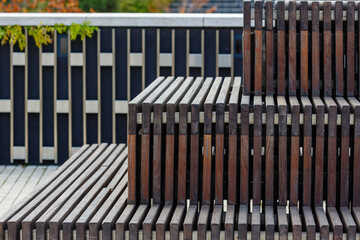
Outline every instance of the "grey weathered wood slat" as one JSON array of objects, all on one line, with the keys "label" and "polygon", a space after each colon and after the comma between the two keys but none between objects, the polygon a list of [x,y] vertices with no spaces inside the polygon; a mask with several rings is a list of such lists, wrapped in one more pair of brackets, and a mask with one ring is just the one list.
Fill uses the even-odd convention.
[{"label": "grey weathered wood slat", "polygon": [[303,214],[305,225],[307,236],[308,239],[311,240],[315,240],[316,238],[316,227],[313,213],[311,207],[307,206],[304,206],[303,209]]},{"label": "grey weathered wood slat", "polygon": [[195,227],[197,218],[197,205],[190,205],[187,211],[183,224],[184,236],[184,240],[191,240],[194,227]]},{"label": "grey weathered wood slat", "polygon": [[206,237],[206,233],[209,225],[210,217],[210,206],[206,204],[205,204],[201,206],[201,208],[197,224],[197,238],[200,239],[205,239]]},{"label": "grey weathered wood slat", "polygon": [[290,216],[292,228],[293,238],[295,240],[300,240],[302,235],[302,225],[299,212],[297,207],[295,206],[291,206],[290,209]]},{"label": "grey weathered wood slat", "polygon": [[[171,219],[170,224],[170,238],[176,240],[180,239],[179,238],[179,233],[182,228],[186,213],[186,209],[185,205],[177,205],[177,206]],[[184,234],[185,236],[185,232],[184,230]]]},{"label": "grey weathered wood slat", "polygon": [[343,234],[343,226],[341,220],[337,211],[335,207],[328,207],[327,210],[327,214],[331,229],[334,235],[334,238],[341,239]]},{"label": "grey weathered wood slat", "polygon": [[246,239],[247,235],[248,217],[248,205],[241,204],[239,207],[238,222],[238,230],[239,238],[242,239]]},{"label": "grey weathered wood slat", "polygon": [[230,240],[234,239],[234,235],[235,219],[236,214],[235,209],[236,209],[235,205],[228,205],[226,214],[224,226],[225,230],[225,240]]},{"label": "grey weathered wood slat", "polygon": [[211,224],[210,223],[211,231],[211,239],[214,240],[220,239],[220,233],[222,221],[222,214],[223,206],[221,205],[215,205],[212,211]]},{"label": "grey weathered wood slat", "polygon": [[155,204],[151,206],[142,224],[143,235],[143,239],[146,240],[151,240],[152,238],[152,232],[154,228],[155,230],[155,225],[161,210],[161,206],[159,204]]},{"label": "grey weathered wood slat", "polygon": [[128,225],[132,217],[136,211],[136,205],[132,204],[128,204],[120,216],[119,219],[116,220],[116,238],[120,240],[125,240],[125,231],[128,230]]},{"label": "grey weathered wood slat", "polygon": [[266,239],[268,240],[272,240],[274,239],[275,229],[275,225],[274,210],[273,206],[265,206],[265,225]]},{"label": "grey weathered wood slat", "polygon": [[316,223],[319,228],[320,234],[320,238],[324,239],[328,239],[329,237],[329,223],[326,216],[324,209],[321,205],[321,207],[319,206],[320,207],[315,207],[315,219]]},{"label": "grey weathered wood slat", "polygon": [[170,221],[173,214],[173,206],[168,204],[164,206],[157,220],[156,225],[156,239],[159,240],[165,240],[165,233],[169,226]]},{"label": "grey weathered wood slat", "polygon": [[277,209],[277,215],[278,219],[277,224],[278,222],[279,235],[279,239],[282,240],[287,239],[288,237],[288,220],[286,212],[286,207],[284,206],[278,206]]},{"label": "grey weathered wood slat", "polygon": [[130,239],[137,240],[139,235],[140,226],[142,225],[143,220],[144,220],[149,209],[148,205],[144,204],[141,204],[137,209],[135,213],[132,217],[129,223],[129,235]]}]

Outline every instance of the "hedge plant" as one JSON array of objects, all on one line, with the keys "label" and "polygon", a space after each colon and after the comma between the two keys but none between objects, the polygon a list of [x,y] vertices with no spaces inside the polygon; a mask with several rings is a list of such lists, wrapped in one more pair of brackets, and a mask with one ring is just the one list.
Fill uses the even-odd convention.
[{"label": "hedge plant", "polygon": [[28,31],[28,35],[34,39],[36,46],[40,48],[43,45],[47,45],[53,42],[54,33],[55,29],[59,34],[70,32],[70,37],[72,41],[76,40],[79,36],[83,41],[85,37],[91,38],[94,32],[98,30],[98,27],[94,26],[90,26],[90,21],[85,21],[81,24],[72,23],[70,26],[66,26],[63,24],[56,24],[53,26],[45,26],[41,24],[36,26],[25,26],[23,27],[18,25],[0,26],[0,40],[2,45],[3,45],[8,43],[12,45],[18,44],[20,51],[24,49],[26,45],[25,29],[29,30]]}]

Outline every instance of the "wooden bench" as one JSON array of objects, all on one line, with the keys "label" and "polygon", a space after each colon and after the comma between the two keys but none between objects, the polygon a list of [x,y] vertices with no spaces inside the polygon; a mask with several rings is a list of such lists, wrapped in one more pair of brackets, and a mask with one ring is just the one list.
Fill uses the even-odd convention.
[{"label": "wooden bench", "polygon": [[266,2],[256,1],[252,10],[251,2],[244,1],[243,52],[243,78],[159,77],[129,103],[128,145],[85,145],[53,174],[51,178],[26,199],[0,218],[0,239],[79,239],[230,239],[319,238],[354,239],[359,237],[360,217],[360,162],[359,41],[359,3],[350,2]]}]

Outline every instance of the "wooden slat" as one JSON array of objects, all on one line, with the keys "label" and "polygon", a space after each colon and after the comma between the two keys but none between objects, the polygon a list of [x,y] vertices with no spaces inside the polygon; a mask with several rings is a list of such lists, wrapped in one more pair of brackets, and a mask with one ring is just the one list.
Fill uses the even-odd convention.
[{"label": "wooden slat", "polygon": [[278,144],[279,162],[278,166],[279,166],[278,172],[279,182],[279,205],[284,207],[287,203],[287,186],[288,182],[287,177],[287,150],[288,152],[287,145],[287,123],[286,125],[287,117],[287,111],[288,107],[285,96],[280,96],[277,98],[277,102],[279,117],[279,125],[278,123],[279,133]]},{"label": "wooden slat", "polygon": [[328,207],[327,210],[327,214],[331,228],[331,229],[333,233],[333,237],[336,239],[342,239],[343,231],[343,226],[341,222],[340,218],[335,207]]},{"label": "wooden slat", "polygon": [[266,206],[265,209],[265,224],[266,240],[272,240],[274,239],[275,227],[274,211],[273,206]]},{"label": "wooden slat", "polygon": [[336,204],[336,168],[337,148],[336,141],[337,131],[336,120],[337,110],[337,106],[333,99],[329,97],[325,97],[324,100],[328,117],[329,124],[327,125],[328,133],[327,157],[327,206],[334,207]]},{"label": "wooden slat", "polygon": [[[163,182],[163,178],[162,174],[163,170],[162,168],[164,159],[163,157],[162,140],[162,114],[165,109],[165,104],[171,97],[179,87],[182,83],[184,79],[183,77],[178,77],[160,96],[153,104],[154,117],[153,126],[153,155],[152,162],[153,166],[152,179],[152,187],[153,185],[152,192],[153,202],[156,204],[160,204],[162,201],[162,192],[164,187]],[[167,146],[171,147],[167,142]]]},{"label": "wooden slat", "polygon": [[324,208],[319,206],[320,207],[315,207],[315,220],[318,227],[319,228],[320,236],[321,239],[328,239],[329,237],[329,224],[326,215],[324,211]]},{"label": "wooden slat", "polygon": [[238,131],[237,116],[239,108],[239,104],[240,98],[239,99],[241,80],[239,76],[234,79],[234,84],[232,88],[231,95],[229,101],[229,137],[228,146],[229,150],[228,161],[228,204],[237,204],[238,182],[238,175],[237,171],[238,167]]},{"label": "wooden slat", "polygon": [[356,225],[354,220],[348,207],[340,207],[339,212],[339,214],[341,218],[344,225],[344,229],[347,235],[347,239],[355,240],[356,238]]},{"label": "wooden slat", "polygon": [[[167,229],[169,225],[173,211],[173,206],[171,205],[165,205],[162,210],[160,215],[156,223],[156,239],[159,240],[165,240],[165,232]],[[179,214],[178,212],[177,214]]]},{"label": "wooden slat", "polygon": [[355,86],[355,2],[353,1],[349,1],[347,5],[347,18],[346,23],[347,25],[346,30],[347,28],[346,42],[346,65],[347,71],[346,75],[347,79],[347,97],[354,96]]},{"label": "wooden slat", "polygon": [[204,148],[203,153],[203,164],[202,171],[203,169],[202,182],[202,204],[210,204],[211,200],[212,190],[213,187],[212,182],[212,163],[213,159],[212,154],[212,114],[214,106],[222,81],[222,77],[217,77],[211,87],[208,93],[204,103],[204,137],[203,135],[204,140],[203,144]]},{"label": "wooden slat", "polygon": [[256,240],[260,240],[260,232],[261,224],[260,226],[261,221],[260,216],[260,206],[258,205],[253,205],[252,209],[251,218],[251,239]]},{"label": "wooden slat", "polygon": [[244,62],[243,60],[243,68],[244,90],[244,94],[249,95],[251,92],[251,1],[245,0],[243,3],[243,10],[244,14],[242,38],[243,40],[242,50]]},{"label": "wooden slat", "polygon": [[188,168],[187,165],[188,151],[187,147],[188,143],[187,144],[188,139],[187,134],[188,136],[188,130],[187,117],[190,110],[190,104],[193,100],[197,94],[203,82],[203,78],[197,78],[193,84],[179,104],[179,119],[180,117],[179,125],[179,142],[178,147],[179,145],[178,158],[178,191],[177,195],[179,204],[186,204],[186,173]]},{"label": "wooden slat", "polygon": [[360,191],[357,184],[359,182],[360,178],[360,148],[358,147],[360,143],[360,103],[357,99],[353,97],[349,97],[348,100],[351,107],[351,109],[354,114],[354,120],[355,122],[353,130],[354,135],[353,136],[354,140],[353,141],[353,146],[350,147],[353,148],[353,167],[352,198],[352,206],[356,207],[360,206]]},{"label": "wooden slat", "polygon": [[275,135],[274,124],[274,119],[275,107],[274,100],[272,96],[267,96],[265,100],[266,106],[266,116],[267,120],[266,125],[266,136],[265,159],[265,172],[266,170],[265,177],[265,204],[272,206],[274,202],[274,165],[274,150],[275,140],[274,133]]},{"label": "wooden slat", "polygon": [[249,167],[249,111],[250,97],[243,94],[241,102],[241,127],[240,144],[241,148],[240,157],[240,204],[248,205],[249,195],[249,171],[248,173]]},{"label": "wooden slat", "polygon": [[141,148],[141,159],[140,163],[141,175],[140,173],[141,179],[141,183],[140,202],[143,204],[149,204],[151,198],[150,179],[151,175],[150,162],[150,157],[152,153],[150,146],[151,122],[151,113],[153,110],[153,104],[159,97],[168,87],[172,83],[174,79],[173,77],[168,77],[163,81],[161,85],[154,90],[142,103],[142,125]]},{"label": "wooden slat", "polygon": [[292,186],[290,189],[290,205],[293,206],[297,206],[298,202],[298,189],[297,185],[298,187],[299,171],[299,121],[300,105],[296,97],[290,97],[290,104],[292,116],[291,137],[291,148],[290,171],[290,186]]},{"label": "wooden slat", "polygon": [[300,50],[300,83],[301,87],[300,88],[300,92],[301,96],[307,96],[308,94],[308,20],[307,22],[308,14],[308,3],[305,1],[301,1],[300,14]]},{"label": "wooden slat", "polygon": [[151,206],[145,218],[142,223],[143,237],[144,240],[151,240],[152,238],[152,232],[155,226],[156,222],[161,210],[161,208],[159,204],[155,204]]},{"label": "wooden slat", "polygon": [[324,173],[323,175],[324,169],[324,147],[325,127],[324,123],[325,111],[325,105],[319,97],[315,97],[311,100],[313,100],[313,105],[315,109],[316,113],[316,134],[315,157],[315,173],[314,192],[317,194],[314,194],[314,206],[323,206],[323,196],[324,186],[323,181]]},{"label": "wooden slat", "polygon": [[254,96],[254,122],[253,145],[253,167],[252,190],[253,205],[260,205],[261,199],[261,188],[262,158],[262,153],[261,155],[262,147],[262,96]]},{"label": "wooden slat", "polygon": [[137,209],[135,213],[131,219],[129,223],[129,235],[130,239],[138,240],[136,239],[138,239],[140,227],[142,223],[145,218],[149,208],[147,205],[143,204],[141,204]]},{"label": "wooden slat", "polygon": [[311,180],[312,176],[312,158],[311,154],[312,140],[312,125],[311,121],[312,111],[312,105],[308,97],[301,97],[301,103],[304,114],[303,137],[303,174],[302,183],[303,187],[302,200],[302,204],[306,206],[310,206],[311,202],[312,184]]},{"label": "wooden slat", "polygon": [[343,47],[343,3],[340,1],[336,1],[335,6],[335,68],[336,72],[335,79],[336,92],[336,96],[343,96],[344,92],[343,68],[343,54],[344,56]]},{"label": "wooden slat", "polygon": [[222,221],[222,205],[215,205],[212,212],[211,223],[211,239],[214,240],[220,239],[220,233]]},{"label": "wooden slat", "polygon": [[236,214],[235,209],[235,205],[228,205],[226,214],[224,226],[225,230],[225,240],[232,240],[234,239],[234,235],[235,217]]},{"label": "wooden slat", "polygon": [[284,240],[288,239],[288,220],[286,212],[286,207],[284,206],[278,206],[277,209],[278,224],[279,238],[280,240]]},{"label": "wooden slat", "polygon": [[128,204],[130,205],[127,205],[123,212],[120,216],[119,218],[116,222],[116,238],[120,240],[125,240],[125,231],[128,230],[129,223],[133,216],[136,211],[136,205]]},{"label": "wooden slat", "polygon": [[238,222],[238,233],[239,239],[246,239],[247,237],[248,216],[248,205],[241,204],[239,207]]},{"label": "wooden slat", "polygon": [[273,2],[271,1],[266,1],[265,3],[266,25],[266,95],[272,95],[274,90],[273,84],[274,66],[274,50],[273,29]]},{"label": "wooden slat", "polygon": [[[186,209],[185,205],[177,205],[170,223],[170,238],[176,240],[180,239],[179,238],[179,233],[182,228],[183,223],[184,221],[186,210]],[[184,234],[185,236],[185,232],[184,230]]]},{"label": "wooden slat", "polygon": [[255,1],[255,28],[254,32],[255,36],[255,41],[254,72],[254,92],[257,96],[262,94],[262,48],[263,50],[262,43],[262,31],[263,33],[262,26],[262,15],[263,5],[262,1]]},{"label": "wooden slat", "polygon": [[289,86],[288,93],[291,97],[292,96],[296,94],[296,64],[297,66],[296,59],[296,2],[294,1],[290,1],[289,4],[289,34],[288,32],[289,42],[288,46],[289,50],[289,64],[288,62],[289,70]]},{"label": "wooden slat", "polygon": [[193,229],[194,229],[197,218],[197,205],[190,205],[187,212],[183,225],[184,233],[184,240],[191,240],[192,238]]},{"label": "wooden slat", "polygon": [[277,4],[277,58],[277,77],[278,87],[277,91],[278,95],[283,96],[286,94],[285,83],[285,29],[285,2],[283,1],[278,1]]},{"label": "wooden slat", "polygon": [[[223,204],[223,198],[224,200],[223,191],[225,186],[224,183],[224,146],[225,142],[224,136],[225,132],[224,119],[224,114],[227,103],[229,96],[229,92],[231,81],[231,77],[225,77],[224,81],[218,97],[215,104],[216,108],[216,134],[215,157],[215,204]],[[236,170],[236,162],[235,164],[235,172]],[[235,174],[236,177],[236,171]],[[236,194],[236,189],[235,192]]]},{"label": "wooden slat", "polygon": [[137,181],[137,177],[140,173],[139,168],[137,164],[139,156],[137,155],[137,151],[136,147],[138,142],[137,131],[138,128],[136,122],[137,113],[141,110],[141,104],[156,87],[163,81],[164,77],[159,77],[154,81],[137,96],[133,100],[128,103],[128,111],[129,121],[128,132],[129,162],[129,196],[128,201],[133,204],[137,202],[138,187],[140,186]]},{"label": "wooden slat", "polygon": [[173,192],[174,187],[175,165],[175,159],[176,146],[181,147],[175,143],[176,134],[175,127],[175,112],[179,110],[179,104],[182,99],[189,89],[194,81],[193,77],[188,77],[177,91],[173,95],[170,99],[166,104],[166,113],[167,117],[166,128],[166,137],[165,170],[165,202],[168,204],[173,204],[174,198],[174,190]]},{"label": "wooden slat", "polygon": [[295,240],[300,240],[302,237],[302,225],[298,209],[296,206],[292,206],[291,208],[290,206],[290,216],[292,228],[293,238]]},{"label": "wooden slat", "polygon": [[315,240],[316,238],[316,227],[315,223],[314,218],[311,207],[307,206],[304,206],[303,209],[303,213],[307,236],[307,239],[310,240]]},{"label": "wooden slat", "polygon": [[323,33],[324,65],[324,96],[327,97],[331,96],[332,90],[332,50],[331,29],[331,2],[324,2],[323,7],[323,13],[324,17],[323,26]]},{"label": "wooden slat", "polygon": [[206,239],[206,233],[209,225],[210,215],[210,206],[208,205],[202,205],[199,216],[197,224],[197,239]]},{"label": "wooden slat", "polygon": [[336,99],[337,103],[342,116],[341,121],[341,139],[340,154],[341,158],[340,177],[340,206],[348,206],[349,196],[349,185],[350,179],[349,181],[350,167],[349,150],[350,144],[349,146],[350,136],[350,106],[344,98],[338,97]]},{"label": "wooden slat", "polygon": [[312,84],[311,86],[312,96],[320,96],[320,48],[319,35],[320,37],[319,28],[319,2],[314,1],[311,6],[312,24],[312,29],[311,36],[312,42],[311,51],[312,57],[311,62]]},{"label": "wooden slat", "polygon": [[199,170],[200,148],[199,136],[200,132],[199,117],[199,112],[202,108],[206,97],[210,89],[213,79],[211,78],[207,78],[199,92],[191,104],[191,137],[190,160],[190,204],[197,204],[198,200],[199,183]]}]

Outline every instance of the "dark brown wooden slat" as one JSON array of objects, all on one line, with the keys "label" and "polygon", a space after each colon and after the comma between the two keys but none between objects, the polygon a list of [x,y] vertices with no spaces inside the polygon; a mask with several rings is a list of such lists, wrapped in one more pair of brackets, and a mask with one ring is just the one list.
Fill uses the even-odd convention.
[{"label": "dark brown wooden slat", "polygon": [[260,240],[260,231],[261,225],[260,210],[260,206],[258,205],[253,205],[252,209],[251,218],[251,239],[254,240]]},{"label": "dark brown wooden slat", "polygon": [[[86,230],[88,226],[89,221],[95,212],[95,209],[100,208],[106,199],[110,194],[111,193],[109,188],[104,188],[95,198],[94,200],[84,212],[77,221],[76,224],[76,235],[77,239],[86,239]],[[70,239],[71,240],[72,234],[72,230],[69,238],[65,238],[63,237],[64,240],[66,239]]]},{"label": "dark brown wooden slat", "polygon": [[260,96],[255,96],[254,99],[254,123],[253,146],[253,167],[252,192],[253,204],[256,205],[260,205],[261,199],[261,176],[262,168],[261,164],[262,156],[261,152],[262,146],[262,97]]},{"label": "dark brown wooden slat", "polygon": [[324,188],[323,184],[324,160],[324,147],[325,125],[324,123],[325,119],[325,105],[319,97],[315,97],[311,100],[313,100],[313,105],[315,109],[316,113],[316,134],[315,157],[315,177],[314,192],[317,194],[314,194],[314,206],[323,206],[323,194]]},{"label": "dark brown wooden slat", "polygon": [[277,4],[277,77],[278,87],[277,91],[278,95],[283,96],[286,94],[285,85],[285,2],[283,1],[278,1]]},{"label": "dark brown wooden slat", "polygon": [[[185,205],[177,205],[170,223],[170,239],[177,240],[179,239],[179,233],[182,227],[184,221],[186,210],[186,209]],[[184,237],[185,235],[185,230],[184,232]]]},{"label": "dark brown wooden slat", "polygon": [[328,127],[328,132],[327,159],[328,157],[327,164],[327,206],[332,207],[336,206],[336,169],[337,147],[336,143],[337,129],[337,106],[334,100],[329,97],[324,97],[324,101],[328,115],[328,122],[327,129]]},{"label": "dark brown wooden slat", "polygon": [[153,189],[152,187],[152,192],[153,202],[156,204],[161,204],[163,197],[162,198],[163,179],[162,172],[163,172],[162,168],[164,159],[163,160],[162,139],[162,125],[163,125],[162,121],[163,113],[165,109],[165,104],[171,97],[179,87],[182,83],[184,79],[183,77],[178,77],[160,96],[153,104],[154,117],[153,124],[153,155],[152,162],[153,166],[152,179],[153,179],[152,183]]},{"label": "dark brown wooden slat", "polygon": [[336,74],[335,78],[336,92],[336,96],[343,96],[344,92],[343,68],[343,54],[344,56],[343,47],[343,5],[342,1],[336,1],[335,6],[335,64]]},{"label": "dark brown wooden slat", "polygon": [[197,95],[191,104],[191,138],[190,161],[190,204],[197,204],[198,200],[199,183],[199,168],[200,150],[199,133],[200,135],[199,114],[200,110],[203,108],[203,104],[208,93],[210,89],[213,79],[211,78],[206,78],[205,82]]},{"label": "dark brown wooden slat", "polygon": [[179,104],[182,99],[189,89],[194,81],[193,77],[188,77],[177,91],[173,95],[170,100],[166,104],[166,114],[167,118],[166,127],[166,142],[165,171],[165,204],[173,204],[174,198],[174,187],[175,180],[174,182],[175,170],[175,158],[174,160],[176,149],[175,145],[179,148],[181,147],[175,144],[176,132],[175,129],[175,112],[179,110]]},{"label": "dark brown wooden slat", "polygon": [[[57,239],[61,224],[64,230],[63,233],[63,239],[71,239],[73,229],[76,221],[89,207],[94,198],[100,191],[104,187],[109,184],[109,188],[115,187],[118,182],[127,174],[127,157],[128,153],[124,145],[119,145],[107,159],[105,164],[111,163],[112,160],[116,159],[111,166],[98,180],[93,180],[97,182],[89,189],[85,188],[84,187],[86,183],[71,196],[51,219],[47,220],[52,214],[47,213],[48,217],[46,217],[46,212],[37,222],[45,221],[45,222],[49,221],[50,238]],[[125,187],[124,184],[122,191]]]},{"label": "dark brown wooden slat", "polygon": [[357,99],[353,97],[349,97],[348,100],[351,107],[351,109],[354,114],[354,126],[353,131],[354,133],[353,137],[354,139],[352,149],[353,147],[353,179],[352,200],[352,207],[356,207],[360,206],[360,191],[358,185],[357,185],[360,180],[360,148],[356,146],[360,146],[360,103]]},{"label": "dark brown wooden slat", "polygon": [[350,0],[347,4],[347,17],[346,21],[347,25],[346,30],[347,28],[346,43],[346,61],[347,75],[346,73],[347,79],[347,96],[354,96],[355,86],[355,2]]},{"label": "dark brown wooden slat", "polygon": [[308,97],[301,97],[301,104],[303,111],[304,115],[303,132],[303,170],[303,178],[302,182],[303,182],[302,204],[306,206],[310,206],[311,202],[312,184],[311,180],[312,174],[312,158],[311,154],[312,140],[312,105]]},{"label": "dark brown wooden slat", "polygon": [[308,94],[308,3],[305,1],[301,1],[300,12],[300,66],[300,83],[301,87],[300,88],[300,92],[301,96],[307,96]]},{"label": "dark brown wooden slat", "polygon": [[136,205],[130,204],[126,206],[126,207],[122,213],[119,218],[116,222],[116,239],[121,240],[125,240],[125,232],[127,229],[129,225],[129,223],[133,216],[136,211]]},{"label": "dark brown wooden slat", "polygon": [[222,205],[215,205],[212,211],[211,226],[211,238],[212,240],[216,240],[220,239],[220,234],[222,218]]},{"label": "dark brown wooden slat", "polygon": [[197,239],[206,239],[206,233],[209,225],[210,213],[210,206],[208,205],[202,205],[199,216],[197,224]]},{"label": "dark brown wooden slat", "polygon": [[244,94],[249,95],[251,92],[251,1],[246,0],[243,2],[244,22],[242,35],[243,43],[243,50],[242,48],[244,62],[243,60],[243,68],[244,90]]},{"label": "dark brown wooden slat", "polygon": [[297,66],[296,59],[296,2],[294,1],[290,1],[289,4],[289,34],[288,32],[289,42],[288,46],[289,50],[289,64],[288,62],[289,70],[289,86],[288,93],[291,97],[292,96],[296,94],[296,64]]},{"label": "dark brown wooden slat", "polygon": [[186,204],[186,173],[188,168],[187,165],[187,159],[188,151],[187,147],[188,143],[187,144],[188,138],[188,125],[187,120],[188,116],[188,112],[190,112],[190,104],[193,100],[197,94],[203,82],[203,78],[198,77],[193,84],[179,104],[179,142],[178,147],[179,145],[178,154],[178,190],[177,195],[179,204]]},{"label": "dark brown wooden slat", "polygon": [[[223,194],[224,184],[224,137],[225,132],[224,119],[226,105],[229,98],[229,92],[231,81],[231,77],[225,77],[224,81],[218,97],[215,104],[216,108],[216,134],[215,157],[215,204],[222,204],[224,198]],[[236,176],[236,171],[235,174]]]},{"label": "dark brown wooden slat", "polygon": [[229,144],[228,148],[229,153],[228,158],[228,204],[237,204],[238,175],[237,171],[238,167],[238,142],[237,138],[238,134],[238,122],[237,124],[239,104],[240,99],[239,97],[241,85],[241,77],[236,77],[231,91],[231,95],[229,101],[229,139],[228,144]]},{"label": "dark brown wooden slat", "polygon": [[214,106],[222,81],[222,77],[217,77],[212,85],[210,90],[208,93],[204,103],[204,137],[203,135],[204,140],[203,147],[204,145],[203,156],[203,164],[202,171],[203,169],[202,182],[202,204],[211,204],[212,187],[213,189],[212,180],[212,163],[213,159],[212,154],[212,114]]},{"label": "dark brown wooden slat", "polygon": [[323,25],[323,46],[324,56],[324,96],[327,97],[331,96],[332,92],[332,51],[331,30],[331,2],[324,2],[323,5],[323,18],[324,16]]},{"label": "dark brown wooden slat", "polygon": [[344,225],[344,229],[347,235],[347,239],[352,240],[356,239],[356,225],[354,220],[348,207],[340,207],[339,212],[340,218],[341,218]]},{"label": "dark brown wooden slat", "polygon": [[349,150],[350,144],[349,146],[350,136],[350,106],[344,98],[339,97],[335,98],[341,113],[341,141],[340,154],[341,158],[340,177],[340,206],[348,206],[349,196],[349,181],[350,167]]},{"label": "dark brown wooden slat", "polygon": [[266,104],[266,137],[265,160],[265,172],[266,170],[265,177],[265,205],[272,206],[274,202],[274,131],[275,133],[274,126],[274,121],[275,107],[274,100],[272,96],[266,96],[265,102]]},{"label": "dark brown wooden slat", "polygon": [[195,226],[195,225],[197,218],[197,205],[190,205],[186,214],[183,226],[184,232],[184,240],[192,240],[192,232]]},{"label": "dark brown wooden slat", "polygon": [[164,79],[164,77],[159,77],[154,81],[137,96],[133,100],[128,103],[128,113],[129,119],[128,134],[129,162],[129,196],[128,201],[133,204],[136,203],[139,184],[137,181],[137,177],[140,172],[137,164],[139,156],[137,156],[137,150],[136,146],[138,141],[137,132],[138,127],[137,126],[137,114],[141,109],[141,104],[149,95]]},{"label": "dark brown wooden slat", "polygon": [[238,223],[238,233],[239,239],[247,239],[247,235],[248,217],[248,205],[240,204],[239,208]]},{"label": "dark brown wooden slat", "polygon": [[279,239],[282,240],[287,240],[288,238],[288,220],[286,212],[286,207],[284,206],[278,206],[277,209],[278,224],[279,234]]},{"label": "dark brown wooden slat", "polygon": [[137,240],[139,237],[139,230],[142,223],[145,218],[149,208],[148,205],[144,204],[140,204],[135,213],[131,219],[129,223],[129,238],[133,240]]},{"label": "dark brown wooden slat", "polygon": [[273,2],[271,1],[266,1],[265,3],[266,25],[266,95],[272,95],[274,91],[273,83],[274,67],[274,49],[273,28]]},{"label": "dark brown wooden slat", "polygon": [[151,131],[152,127],[151,122],[151,113],[153,110],[153,104],[159,97],[168,87],[175,79],[172,77],[168,77],[163,81],[161,85],[154,90],[142,103],[142,125],[141,148],[141,159],[140,163],[141,175],[140,173],[141,178],[140,203],[145,204],[149,204],[151,198],[150,179],[151,175],[150,162],[151,151],[150,144]]},{"label": "dark brown wooden slat", "polygon": [[[160,215],[156,223],[156,240],[165,240],[165,232],[167,229],[169,225],[173,211],[173,206],[171,205],[165,205],[162,210]],[[178,212],[177,214],[179,214]]]},{"label": "dark brown wooden slat", "polygon": [[[113,202],[113,195],[115,195],[117,190],[116,189],[120,188],[121,183],[116,187],[115,191],[111,193],[110,197],[106,201],[99,210],[89,222],[89,228],[90,236],[97,236],[101,225],[102,231],[102,240],[112,240],[112,232],[115,227],[116,220],[118,219],[127,206],[126,202],[128,194],[128,190],[126,188],[120,197]],[[108,206],[112,207],[111,209],[107,208]]]},{"label": "dark brown wooden slat", "polygon": [[304,206],[303,209],[303,213],[307,236],[307,239],[310,240],[315,240],[316,236],[316,227],[315,223],[314,218],[311,207],[307,206]]},{"label": "dark brown wooden slat", "polygon": [[352,214],[356,223],[357,227],[359,227],[360,225],[360,208],[358,207],[353,207],[352,210]]},{"label": "dark brown wooden slat", "polygon": [[291,148],[290,171],[290,186],[292,186],[290,189],[290,205],[293,206],[297,206],[298,202],[298,188],[294,186],[298,186],[299,176],[299,129],[300,105],[296,97],[290,97],[289,99],[292,117],[291,120]]},{"label": "dark brown wooden slat", "polygon": [[315,220],[320,232],[320,238],[323,239],[328,239],[329,237],[329,225],[323,206],[318,206],[320,207],[315,207]]},{"label": "dark brown wooden slat", "polygon": [[287,111],[288,107],[285,96],[278,96],[277,101],[278,110],[279,118],[279,122],[278,126],[279,130],[279,152],[278,150],[279,158],[279,171],[278,169],[279,175],[279,205],[284,207],[287,203],[287,186],[288,182],[287,177],[287,125]]},{"label": "dark brown wooden slat", "polygon": [[96,144],[89,146],[90,145],[85,145],[82,147],[73,155],[62,165],[46,180],[41,184],[31,193],[23,200],[18,203],[10,210],[6,213],[0,217],[0,239],[5,239],[5,232],[6,226],[8,229],[8,234],[9,238],[15,239],[19,238],[19,234],[20,224],[23,218],[31,211],[56,188],[62,183],[64,179],[68,177],[72,174],[79,174],[80,169],[77,168],[94,152],[98,146]]},{"label": "dark brown wooden slat", "polygon": [[336,239],[342,239],[343,231],[343,226],[341,222],[340,218],[335,207],[328,207],[327,210],[327,214],[331,228],[331,229],[333,233],[333,238]]},{"label": "dark brown wooden slat", "polygon": [[[21,223],[22,229],[22,235],[23,239],[31,239],[32,235],[32,230],[35,225],[35,221],[36,221],[48,210],[54,208],[57,204],[61,203],[63,199],[67,199],[73,192],[81,186],[81,184],[85,183],[92,174],[96,174],[96,178],[100,176],[102,172],[98,169],[102,164],[102,163],[115,147],[113,144],[112,147],[106,148],[106,144],[99,146],[99,151],[95,151],[87,161],[79,167],[81,174],[73,174],[68,178],[66,183],[61,184],[61,186],[55,189],[50,196],[49,196],[41,202],[23,219]],[[36,235],[40,238],[45,236],[45,232],[40,232]],[[37,228],[44,230],[43,226],[40,226],[40,224],[45,225],[42,220]],[[11,226],[11,219],[8,223],[9,231]],[[58,198],[61,196],[63,198]]]},{"label": "dark brown wooden slat", "polygon": [[262,26],[262,20],[263,2],[258,0],[256,0],[254,6],[255,4],[255,28],[254,32],[255,36],[255,41],[254,72],[254,94],[257,96],[262,94],[262,48],[263,50],[262,43],[262,37],[263,33]]},{"label": "dark brown wooden slat", "polygon": [[265,206],[265,226],[266,240],[273,240],[274,238],[275,226],[274,211],[273,206]]},{"label": "dark brown wooden slat", "polygon": [[249,172],[248,174],[249,166],[249,113],[250,97],[243,94],[241,101],[241,129],[240,142],[241,146],[240,157],[240,204],[248,205],[249,195],[249,185],[248,187],[249,181]]},{"label": "dark brown wooden slat", "polygon": [[154,228],[159,215],[161,210],[161,206],[159,204],[155,204],[153,205],[152,205],[145,218],[142,224],[143,234],[143,239],[146,240],[151,240],[152,238],[152,231]]},{"label": "dark brown wooden slat", "polygon": [[295,240],[301,240],[302,236],[302,225],[298,209],[296,206],[291,206],[290,209],[290,216],[292,228],[293,238]]},{"label": "dark brown wooden slat", "polygon": [[312,28],[311,37],[312,40],[311,45],[312,43],[311,49],[312,57],[311,62],[312,84],[312,96],[320,96],[320,55],[319,28],[319,2],[313,1],[311,7]]},{"label": "dark brown wooden slat", "polygon": [[235,209],[235,205],[228,205],[226,214],[224,226],[225,230],[225,240],[232,240],[234,239],[234,235],[235,217],[236,214]]}]

